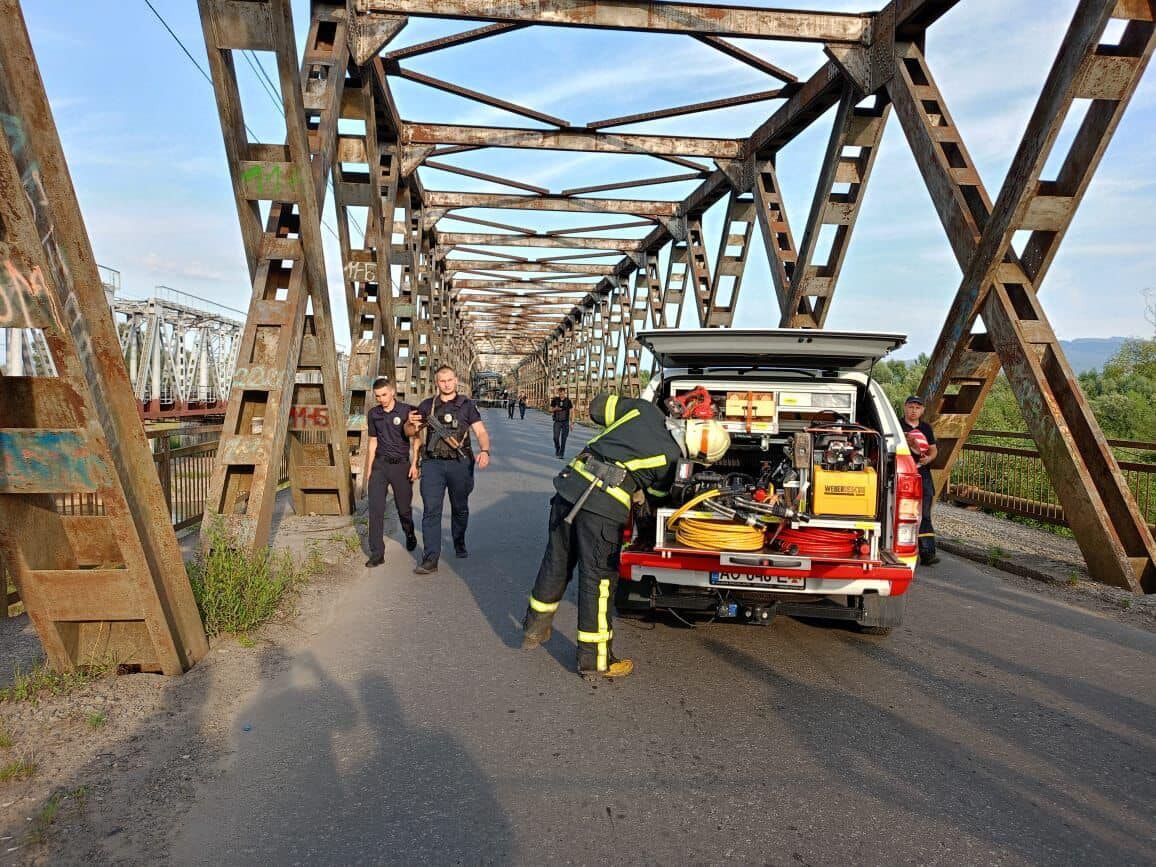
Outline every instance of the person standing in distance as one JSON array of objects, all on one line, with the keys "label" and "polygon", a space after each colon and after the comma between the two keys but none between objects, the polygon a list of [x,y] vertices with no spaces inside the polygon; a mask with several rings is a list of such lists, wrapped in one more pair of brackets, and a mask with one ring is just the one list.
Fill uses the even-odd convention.
[{"label": "person standing in distance", "polygon": [[[458,378],[452,367],[444,365],[435,370],[436,396],[425,400],[409,416],[405,430],[412,435],[424,430],[425,438],[421,451],[423,457],[420,488],[423,501],[422,532],[424,550],[422,561],[414,571],[417,575],[437,572],[441,551],[442,516],[445,496],[448,490],[451,509],[451,530],[456,556],[463,559],[469,555],[465,543],[469,514],[469,496],[473,489],[475,468],[486,469],[490,458],[490,439],[477,407],[472,400],[458,393]],[[438,433],[425,422],[432,417],[445,435]],[[480,448],[475,458],[470,432],[477,437]]]},{"label": "person standing in distance", "polygon": [[373,395],[378,404],[367,412],[368,445],[364,468],[365,483],[369,501],[369,558],[364,565],[374,567],[384,562],[383,528],[387,488],[392,488],[400,522],[405,535],[407,550],[414,550],[417,544],[412,509],[413,482],[418,476],[418,439],[405,433],[406,422],[414,407],[396,400],[396,388],[387,378],[379,377],[372,384]]},{"label": "person standing in distance", "polygon": [[550,409],[553,419],[553,439],[556,457],[560,458],[564,457],[565,444],[569,433],[573,426],[571,419],[571,412],[573,408],[573,403],[567,396],[567,390],[563,387],[558,387],[556,396],[551,398]]},{"label": "person standing in distance", "polygon": [[528,398],[526,394],[522,393],[518,400],[518,406],[520,413],[520,420],[524,420],[527,408]]},{"label": "person standing in distance", "polygon": [[937,554],[936,537],[931,515],[935,494],[931,465],[937,455],[936,439],[931,426],[921,420],[925,407],[923,399],[915,394],[905,400],[903,417],[900,422],[917,463],[922,480],[922,514],[918,537],[920,562],[926,566],[940,562]]},{"label": "person standing in distance", "polygon": [[516,406],[516,398],[511,394],[507,400],[507,406],[508,418],[512,420],[514,418]]}]

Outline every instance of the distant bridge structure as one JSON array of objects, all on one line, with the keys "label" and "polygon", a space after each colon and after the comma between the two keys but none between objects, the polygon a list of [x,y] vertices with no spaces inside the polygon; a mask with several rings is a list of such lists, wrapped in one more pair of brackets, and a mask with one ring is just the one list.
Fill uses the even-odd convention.
[{"label": "distant bridge structure", "polygon": [[[638,331],[680,325],[686,312],[700,328],[731,326],[752,250],[766,254],[773,286],[759,288],[781,327],[824,328],[888,121],[898,121],[962,273],[921,387],[941,447],[932,472],[941,488],[1002,368],[1093,575],[1136,592],[1156,592],[1156,547],[1050,324],[1038,293],[1156,46],[1155,0],[1078,0],[1001,189],[988,190],[925,53],[927,31],[954,6],[966,14],[968,0],[892,0],[877,11],[854,14],[648,0],[489,2],[482,0],[314,0],[303,56],[298,54],[290,0],[199,0],[203,32],[251,287],[205,516],[242,546],[259,548],[269,541],[279,459],[288,445],[290,488],[297,513],[350,514],[374,377],[388,375],[405,395],[429,394],[437,365],[501,373],[540,404],[554,387],[566,385],[580,410],[602,387],[637,392],[644,372]],[[163,670],[180,669],[204,651],[136,410],[141,396],[119,360],[120,338],[106,303],[17,0],[0,0],[0,188],[25,194],[0,197],[0,327],[41,329],[57,375],[0,377],[0,543],[55,664],[67,666],[114,624]],[[588,28],[687,38],[767,76],[770,88],[717,100],[594,119],[564,119],[417,70],[414,59],[486,39],[510,39],[525,28]],[[505,149],[609,155],[638,162],[636,177],[556,190],[484,170],[469,161]],[[780,150],[822,117],[832,121],[808,214],[787,215],[776,162]],[[755,102],[770,104],[764,122],[738,139],[615,130]],[[276,61],[267,92],[284,115],[284,134],[256,141],[247,128],[236,60],[263,54]],[[425,116],[393,91],[399,79],[521,117],[520,126],[487,126]],[[342,381],[321,236],[321,212],[332,185],[351,347]],[[100,533],[43,512],[45,493],[100,489],[111,523]],[[729,40],[814,43],[825,52],[818,68],[801,77]],[[460,32],[399,48],[393,42],[415,16],[462,20]],[[590,215],[589,224],[541,227],[553,214]],[[203,379],[186,366],[171,376],[193,395]],[[688,184],[687,194],[664,199],[633,191]],[[468,189],[433,189],[430,183],[447,175],[468,178]],[[707,237],[705,216],[713,210],[723,219],[720,237]],[[679,174],[654,175],[655,161],[679,166]],[[54,461],[64,437],[72,462]]]},{"label": "distant bridge structure", "polygon": [[152,420],[224,414],[228,399],[243,326],[244,313],[159,285],[149,299],[139,300],[114,297],[111,306],[133,390],[144,418]]}]

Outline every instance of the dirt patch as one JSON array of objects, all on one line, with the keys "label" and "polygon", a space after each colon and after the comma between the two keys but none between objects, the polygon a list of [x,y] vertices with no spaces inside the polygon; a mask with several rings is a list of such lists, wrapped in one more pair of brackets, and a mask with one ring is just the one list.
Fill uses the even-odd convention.
[{"label": "dirt patch", "polygon": [[[45,864],[137,863],[166,861],[168,837],[194,798],[198,786],[216,777],[229,753],[231,735],[244,725],[236,716],[261,683],[281,670],[291,655],[331,619],[344,585],[364,575],[359,533],[364,534],[363,520],[322,517],[285,517],[278,526],[274,545],[304,559],[311,556],[323,567],[287,601],[280,616],[248,639],[222,637],[212,641],[209,655],[183,678],[141,674],[103,677],[38,702],[0,703],[0,756],[0,767],[26,759],[35,768],[27,779],[0,780],[0,863]],[[0,623],[3,678],[10,682],[13,666],[26,671],[44,658],[40,645],[25,616]]]}]

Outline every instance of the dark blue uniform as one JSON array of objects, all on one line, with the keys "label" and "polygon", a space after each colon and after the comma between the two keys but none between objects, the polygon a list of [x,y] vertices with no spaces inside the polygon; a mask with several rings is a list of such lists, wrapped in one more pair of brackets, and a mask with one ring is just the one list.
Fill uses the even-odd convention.
[{"label": "dark blue uniform", "polygon": [[467,457],[461,457],[431,429],[427,429],[427,440],[424,447],[420,488],[423,501],[422,532],[425,561],[440,559],[442,518],[445,496],[448,490],[451,509],[451,533],[456,552],[463,557],[466,551],[465,538],[469,515],[468,498],[474,487],[474,469],[475,463],[469,431],[471,425],[482,419],[473,400],[457,394],[451,402],[443,403],[439,397],[426,399],[418,408],[423,417],[435,417],[460,442]]},{"label": "dark blue uniform", "polygon": [[415,527],[412,512],[412,482],[408,477],[410,462],[410,441],[403,430],[408,414],[414,409],[409,405],[396,400],[393,409],[387,412],[379,405],[372,407],[367,414],[368,435],[377,439],[376,450],[368,481],[369,517],[369,552],[372,559],[384,557],[383,533],[387,488],[392,488],[400,522],[407,541],[415,538]]}]

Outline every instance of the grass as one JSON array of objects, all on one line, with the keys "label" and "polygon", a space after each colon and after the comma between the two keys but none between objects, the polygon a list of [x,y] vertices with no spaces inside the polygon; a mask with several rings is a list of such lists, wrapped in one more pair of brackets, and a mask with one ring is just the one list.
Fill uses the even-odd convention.
[{"label": "grass", "polygon": [[1007,552],[1001,547],[997,545],[993,545],[988,547],[987,554],[988,564],[994,566],[1007,557]]},{"label": "grass", "polygon": [[240,634],[235,637],[238,643],[242,648],[250,649],[256,646],[256,642],[252,637],[247,634]]},{"label": "grass", "polygon": [[37,769],[37,764],[30,758],[26,756],[11,761],[0,767],[0,782],[7,782],[25,780],[34,775]]},{"label": "grass", "polygon": [[14,744],[11,734],[6,730],[0,729],[0,750],[6,750],[11,749]]},{"label": "grass", "polygon": [[304,578],[305,572],[288,552],[275,552],[267,548],[254,552],[232,543],[218,525],[209,532],[206,549],[187,565],[191,586],[208,635],[227,633],[247,633],[274,616],[286,594]]},{"label": "grass", "polygon": [[38,702],[40,698],[46,695],[65,695],[105,674],[112,668],[108,665],[98,665],[86,666],[73,672],[57,673],[41,663],[26,673],[17,668],[14,672],[12,685],[0,690],[0,702]]},{"label": "grass", "polygon": [[28,831],[25,837],[25,842],[33,845],[43,843],[49,829],[55,821],[63,807],[69,802],[78,808],[84,805],[87,795],[87,788],[82,786],[70,791],[58,790],[52,793],[32,820]]},{"label": "grass", "polygon": [[94,730],[98,730],[104,727],[107,722],[107,717],[105,714],[98,712],[92,712],[87,715],[86,722],[89,727]]}]

